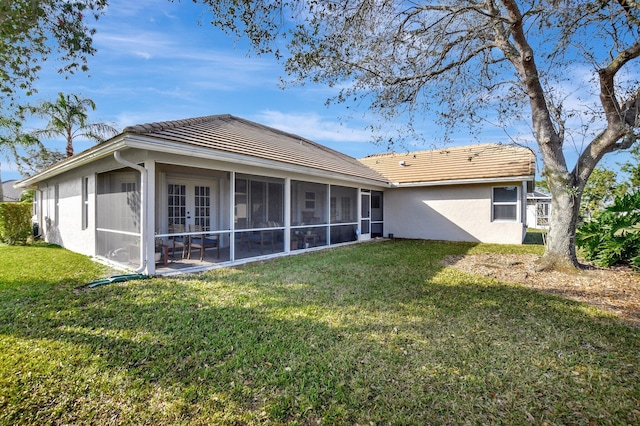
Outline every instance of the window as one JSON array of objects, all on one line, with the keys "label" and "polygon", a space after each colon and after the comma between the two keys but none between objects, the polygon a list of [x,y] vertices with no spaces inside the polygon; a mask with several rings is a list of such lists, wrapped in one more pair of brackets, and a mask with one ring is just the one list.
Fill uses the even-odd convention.
[{"label": "window", "polygon": [[235,181],[235,197],[234,216],[235,228],[242,229],[248,229],[248,189],[247,179],[243,178],[237,178]]},{"label": "window", "polygon": [[353,199],[349,197],[341,197],[341,214],[344,222],[345,221],[350,222],[355,220],[352,214],[351,208],[353,201]]},{"label": "window", "polygon": [[54,224],[57,226],[59,223],[59,201],[60,195],[59,186],[57,183],[54,188]]},{"label": "window", "polygon": [[311,210],[315,210],[316,205],[315,200],[316,200],[316,196],[315,192],[305,192],[305,209]]},{"label": "window", "polygon": [[330,205],[331,223],[357,223],[358,219],[358,208],[357,210],[359,196],[357,188],[337,186],[330,186]]},{"label": "window", "polygon": [[195,224],[201,226],[203,230],[207,231],[211,229],[210,227],[211,223],[210,221],[211,213],[211,194],[210,187],[206,186],[195,186],[195,195],[194,199],[195,205],[195,212],[194,216]]},{"label": "window", "polygon": [[170,225],[186,225],[186,185],[182,184],[168,184],[168,220]]},{"label": "window", "polygon": [[89,177],[83,177],[82,182],[82,230],[88,229],[89,213]]},{"label": "window", "polygon": [[518,221],[518,186],[508,186],[506,187],[493,187],[493,197],[492,220]]},{"label": "window", "polygon": [[549,219],[550,203],[546,202],[538,202],[536,205],[536,225],[540,227],[544,227],[549,226]]}]

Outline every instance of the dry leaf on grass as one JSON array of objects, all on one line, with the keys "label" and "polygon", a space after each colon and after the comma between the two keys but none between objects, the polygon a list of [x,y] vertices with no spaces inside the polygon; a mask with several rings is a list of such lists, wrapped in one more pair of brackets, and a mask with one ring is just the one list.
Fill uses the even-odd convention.
[{"label": "dry leaf on grass", "polygon": [[535,263],[539,257],[535,255],[521,254],[486,254],[482,255],[473,255],[451,256],[444,259],[445,264],[466,272],[494,278],[500,281],[518,283],[528,287],[593,305],[603,310],[612,312],[635,327],[640,327],[640,275],[624,268],[616,269],[586,269],[571,273],[554,271],[535,272]]}]

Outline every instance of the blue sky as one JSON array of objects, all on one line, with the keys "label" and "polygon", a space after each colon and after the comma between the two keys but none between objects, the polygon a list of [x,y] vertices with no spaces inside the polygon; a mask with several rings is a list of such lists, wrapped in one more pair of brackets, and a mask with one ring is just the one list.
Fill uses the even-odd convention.
[{"label": "blue sky", "polygon": [[[39,92],[34,99],[54,99],[58,92],[77,94],[92,99],[98,107],[90,116],[92,121],[110,122],[120,130],[129,125],[217,114],[231,114],[308,138],[357,158],[386,150],[386,146],[377,146],[371,143],[372,136],[366,127],[373,118],[364,110],[348,111],[344,105],[325,106],[326,99],[336,93],[330,88],[309,84],[281,90],[279,82],[284,69],[273,57],[250,54],[246,44],[229,37],[208,23],[206,10],[190,1],[172,2],[165,0],[110,0],[106,13],[96,24],[97,32],[94,41],[97,52],[89,61],[89,74],[81,73],[65,78],[54,71],[56,63],[45,67],[37,84]],[[536,148],[529,128],[500,129],[487,126],[476,139],[464,133],[454,135],[452,143],[456,145],[490,141],[508,143],[512,138]],[[1,168],[3,180],[20,178],[15,166],[3,158]],[[438,140],[426,141],[416,145],[414,149],[429,149],[440,146]],[[64,140],[43,141],[48,147],[64,150]],[[78,140],[74,145],[77,153],[89,147],[93,143]],[[45,123],[32,120],[27,123],[28,128],[44,127]],[[615,166],[616,158],[611,158],[607,164]]]}]

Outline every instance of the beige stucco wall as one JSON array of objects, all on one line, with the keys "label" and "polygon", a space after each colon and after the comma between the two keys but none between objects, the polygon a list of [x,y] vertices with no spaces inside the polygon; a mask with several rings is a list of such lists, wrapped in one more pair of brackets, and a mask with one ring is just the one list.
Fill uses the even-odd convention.
[{"label": "beige stucco wall", "polygon": [[385,191],[384,206],[385,234],[393,233],[394,237],[436,240],[481,242],[494,243],[521,244],[523,237],[523,220],[524,212],[521,201],[518,208],[518,221],[492,221],[492,187],[497,186],[518,186],[521,200],[523,192],[521,182],[510,183],[429,187],[401,188]]},{"label": "beige stucco wall", "polygon": [[[60,245],[72,251],[90,256],[96,255],[96,174],[124,168],[110,155],[105,158],[99,159],[91,163],[63,173],[38,184],[43,199],[41,203],[40,210],[37,214],[40,224],[43,238],[48,242]],[[89,178],[88,199],[88,221],[86,229],[82,229],[82,182],[85,177]],[[136,163],[145,160],[145,151],[132,151],[122,156]],[[59,216],[56,222],[55,193],[56,184],[59,189],[58,214]]]},{"label": "beige stucco wall", "polygon": [[[42,211],[37,214],[43,236],[48,242],[60,245],[72,251],[87,255],[95,255],[95,174],[88,167],[58,176],[47,183],[39,186],[43,198],[41,204]],[[89,198],[88,225],[87,229],[82,229],[82,181],[84,177],[89,177]],[[58,186],[58,207],[56,210],[55,199],[55,190]]]}]

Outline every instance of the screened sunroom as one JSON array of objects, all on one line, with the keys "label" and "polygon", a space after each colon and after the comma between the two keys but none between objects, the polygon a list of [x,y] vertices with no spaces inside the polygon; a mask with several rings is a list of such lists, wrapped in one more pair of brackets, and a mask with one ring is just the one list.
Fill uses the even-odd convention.
[{"label": "screened sunroom", "polygon": [[220,115],[165,122],[148,123],[129,127],[112,139],[57,164],[21,183],[37,190],[42,207],[37,214],[46,240],[135,271],[150,274],[204,269],[357,241],[382,234],[382,191],[389,187],[388,182],[380,175],[355,159],[301,137],[228,115]]},{"label": "screened sunroom", "polygon": [[[157,186],[156,216],[157,240],[163,257],[156,267],[158,272],[187,268],[204,267],[212,263],[234,263],[253,258],[264,257],[367,239],[371,238],[370,225],[372,209],[381,219],[382,205],[374,209],[370,207],[371,192],[354,187],[234,172],[210,173],[206,179],[201,172],[190,177],[167,174],[165,183]],[[379,201],[383,192],[373,191]],[[381,220],[376,226],[382,226]]]}]

